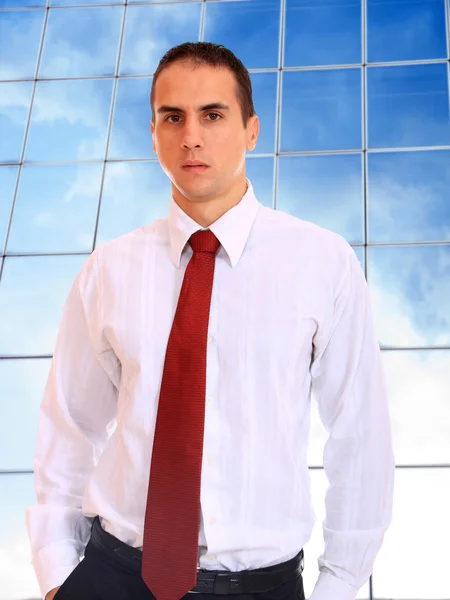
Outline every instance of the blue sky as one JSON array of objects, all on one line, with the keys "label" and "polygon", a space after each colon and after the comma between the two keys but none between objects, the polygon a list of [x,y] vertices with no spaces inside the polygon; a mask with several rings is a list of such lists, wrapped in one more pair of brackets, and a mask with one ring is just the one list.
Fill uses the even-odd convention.
[{"label": "blue sky", "polygon": [[[405,350],[409,347],[449,346],[450,248],[450,113],[448,48],[445,27],[445,0],[367,0],[367,68],[363,74],[363,43],[360,0],[287,0],[283,39],[280,45],[280,0],[207,1],[202,24],[202,2],[128,3],[126,17],[122,1],[106,7],[98,0],[83,8],[84,0],[52,0],[38,72],[38,59],[45,20],[45,0],[0,0],[0,245],[6,251],[0,289],[0,356],[51,355],[64,301],[78,271],[93,247],[167,214],[171,187],[151,148],[149,98],[152,75],[163,53],[177,43],[202,39],[222,43],[233,50],[251,71],[255,105],[262,127],[259,143],[247,161],[247,173],[261,202],[337,232],[352,244],[364,268],[364,243],[369,244],[366,267],[380,344],[406,349],[382,352],[389,388],[395,449],[398,463],[450,463],[448,392],[450,388],[449,350]],[[431,504],[438,516],[447,472],[434,470],[415,477],[404,471],[399,477],[398,500],[409,508],[399,512],[374,578],[377,596],[442,599],[447,565],[439,562],[444,552],[431,553],[414,579],[409,577],[410,551],[408,521]],[[0,360],[0,388],[8,401],[0,404],[0,469],[31,469],[37,413],[50,362],[46,359]],[[28,561],[25,531],[16,536],[25,506],[34,501],[31,476],[1,476],[0,483],[8,492],[6,502],[13,514],[0,545],[0,600],[32,596],[37,588]],[[310,464],[321,465],[324,432],[313,406]],[[437,547],[442,530],[437,521],[424,521],[418,540],[423,548]],[[313,492],[320,500],[326,482],[313,472]],[[321,552],[321,532],[316,528],[310,548],[313,554]],[[404,555],[396,578],[390,575],[390,564]],[[14,253],[29,254],[47,253],[53,256],[7,256]],[[397,61],[429,61],[425,64],[401,64]],[[313,571],[309,571],[307,588],[312,585]],[[358,597],[368,597],[367,586]],[[428,496],[419,495],[425,485]]]}]

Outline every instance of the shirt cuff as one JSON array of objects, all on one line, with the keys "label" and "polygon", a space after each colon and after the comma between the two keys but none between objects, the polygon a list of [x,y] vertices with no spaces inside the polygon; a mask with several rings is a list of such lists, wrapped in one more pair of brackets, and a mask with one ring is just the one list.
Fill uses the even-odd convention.
[{"label": "shirt cuff", "polygon": [[65,581],[78,565],[80,561],[78,550],[79,542],[75,540],[67,540],[52,543],[43,547],[32,560],[42,597],[45,599],[46,594],[51,590],[62,585]]},{"label": "shirt cuff", "polygon": [[312,594],[308,600],[355,600],[359,589],[340,579],[328,572],[320,572],[319,576]]}]

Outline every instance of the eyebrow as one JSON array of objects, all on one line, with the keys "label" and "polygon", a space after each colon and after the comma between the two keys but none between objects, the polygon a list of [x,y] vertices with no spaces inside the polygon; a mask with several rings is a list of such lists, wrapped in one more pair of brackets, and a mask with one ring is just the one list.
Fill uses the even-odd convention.
[{"label": "eyebrow", "polygon": [[[230,107],[220,102],[215,102],[199,107],[198,112],[203,112],[209,110],[229,110]],[[186,112],[182,109],[174,106],[163,105],[157,109],[157,114],[162,114],[172,112],[177,112],[181,113]]]}]

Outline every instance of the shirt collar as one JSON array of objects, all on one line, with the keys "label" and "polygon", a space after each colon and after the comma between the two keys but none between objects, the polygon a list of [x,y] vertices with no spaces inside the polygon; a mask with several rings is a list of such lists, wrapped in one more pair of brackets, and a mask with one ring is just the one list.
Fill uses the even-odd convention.
[{"label": "shirt collar", "polygon": [[197,231],[203,229],[210,229],[215,235],[228,256],[233,268],[240,259],[248,238],[259,207],[259,203],[254,194],[251,182],[247,178],[247,191],[239,203],[233,207],[207,228],[203,228],[180,208],[172,196],[170,202],[168,221],[171,251],[171,256],[175,266],[179,269],[182,253],[191,236]]}]

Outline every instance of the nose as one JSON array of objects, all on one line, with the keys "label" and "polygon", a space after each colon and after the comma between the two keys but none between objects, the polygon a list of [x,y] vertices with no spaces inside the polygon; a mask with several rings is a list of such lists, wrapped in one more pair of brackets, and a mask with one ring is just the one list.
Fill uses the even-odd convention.
[{"label": "nose", "polygon": [[186,120],[185,124],[183,129],[182,140],[181,139],[183,149],[203,148],[203,140],[200,124],[193,119],[191,120]]}]

